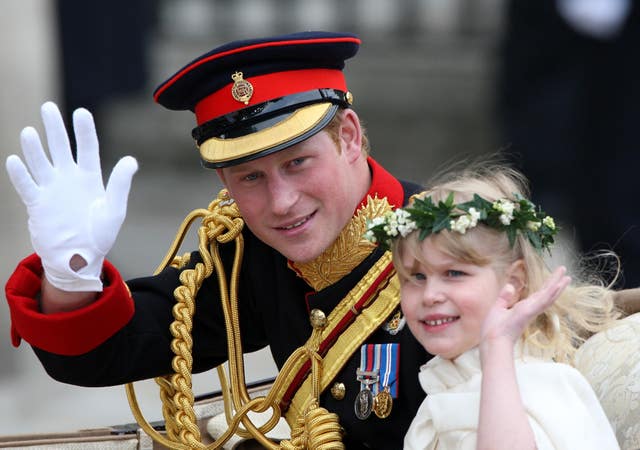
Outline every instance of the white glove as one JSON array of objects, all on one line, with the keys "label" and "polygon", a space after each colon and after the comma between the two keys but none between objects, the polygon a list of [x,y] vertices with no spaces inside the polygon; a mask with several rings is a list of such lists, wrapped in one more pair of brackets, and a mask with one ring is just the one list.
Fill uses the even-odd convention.
[{"label": "white glove", "polygon": [[[65,126],[57,105],[48,102],[42,105],[41,114],[45,128],[51,161],[47,157],[37,132],[33,127],[25,127],[21,134],[21,144],[26,166],[17,155],[10,155],[6,161],[6,168],[12,183],[27,208],[29,230],[34,251],[40,256],[47,280],[56,287],[65,291],[102,291],[102,282],[100,277],[105,256],[113,245],[126,214],[127,201],[133,175],[137,170],[137,160],[129,156],[122,158],[114,167],[106,188],[103,183],[100,164],[98,140],[92,115],[85,109],[77,109],[73,115],[73,124],[77,145],[77,164],[73,158]],[[84,267],[74,270],[71,266],[72,257],[78,261],[78,254],[87,262]]]}]

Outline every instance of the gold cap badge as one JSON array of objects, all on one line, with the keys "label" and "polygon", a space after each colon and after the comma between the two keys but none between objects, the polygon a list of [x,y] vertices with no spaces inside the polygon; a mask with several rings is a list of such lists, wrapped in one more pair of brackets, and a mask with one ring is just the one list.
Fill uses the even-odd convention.
[{"label": "gold cap badge", "polygon": [[243,73],[237,70],[231,77],[234,82],[231,91],[232,95],[235,100],[244,103],[246,106],[249,102],[249,101],[253,94],[254,89],[252,84],[248,81],[243,79]]}]

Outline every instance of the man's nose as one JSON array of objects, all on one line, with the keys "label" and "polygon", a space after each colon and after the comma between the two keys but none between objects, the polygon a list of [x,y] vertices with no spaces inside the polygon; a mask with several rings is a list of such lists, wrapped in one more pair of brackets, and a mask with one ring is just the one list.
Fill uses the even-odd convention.
[{"label": "man's nose", "polygon": [[275,176],[270,179],[268,185],[272,213],[276,215],[286,215],[297,201],[299,196],[299,192],[296,186],[285,178],[281,176]]}]

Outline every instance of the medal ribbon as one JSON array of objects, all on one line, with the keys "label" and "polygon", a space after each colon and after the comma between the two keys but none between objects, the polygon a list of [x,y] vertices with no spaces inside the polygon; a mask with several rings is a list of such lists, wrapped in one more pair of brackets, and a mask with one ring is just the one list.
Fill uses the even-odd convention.
[{"label": "medal ribbon", "polygon": [[377,387],[379,380],[379,367],[375,364],[379,359],[374,357],[375,349],[373,345],[362,345],[360,353],[360,368],[357,374],[357,380],[360,381],[360,390],[367,389],[372,389],[373,394],[377,393]]},{"label": "medal ribbon", "polygon": [[[363,377],[360,378],[360,386],[361,390],[367,388],[371,389],[374,395],[383,390],[387,387],[392,398],[397,398],[398,392],[398,384],[396,383],[399,367],[399,343],[387,343],[385,344],[366,344],[361,347],[361,354],[360,369],[369,372],[377,374],[378,381],[374,383],[366,383]],[[369,380],[374,377],[368,377]]]},{"label": "medal ribbon", "polygon": [[[320,346],[319,354],[324,355],[321,377],[321,389],[324,390],[333,380],[364,340],[381,326],[384,322],[399,306],[399,282],[394,272],[390,252],[386,252],[374,265],[371,269],[327,317],[329,324],[323,332],[327,337]],[[311,377],[307,377],[309,362],[307,358],[298,358],[290,363],[299,370],[294,378],[287,373],[286,381],[280,384],[274,395],[279,398],[282,410],[289,406],[285,417],[290,425],[303,415],[312,400]]]}]

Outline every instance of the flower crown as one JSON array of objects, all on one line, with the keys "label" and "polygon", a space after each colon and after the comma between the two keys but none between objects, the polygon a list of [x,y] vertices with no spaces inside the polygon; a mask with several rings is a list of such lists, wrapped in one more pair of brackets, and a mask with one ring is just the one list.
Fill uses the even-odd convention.
[{"label": "flower crown", "polygon": [[552,217],[548,216],[530,201],[516,193],[515,200],[501,199],[491,202],[474,193],[473,200],[454,205],[454,196],[451,192],[445,201],[439,201],[436,206],[431,197],[415,196],[410,206],[390,211],[383,216],[368,220],[365,238],[375,243],[379,243],[384,249],[389,249],[393,240],[398,237],[405,237],[413,231],[419,230],[419,239],[423,240],[432,233],[437,233],[445,229],[463,234],[469,229],[481,224],[507,233],[510,245],[513,246],[518,233],[526,237],[537,251],[548,249],[553,242],[558,230]]}]

